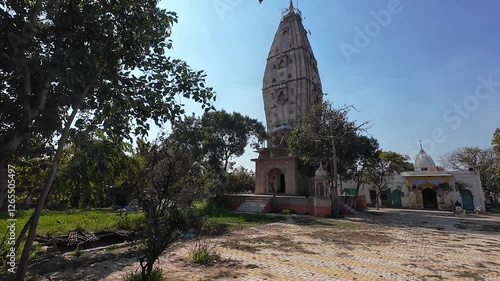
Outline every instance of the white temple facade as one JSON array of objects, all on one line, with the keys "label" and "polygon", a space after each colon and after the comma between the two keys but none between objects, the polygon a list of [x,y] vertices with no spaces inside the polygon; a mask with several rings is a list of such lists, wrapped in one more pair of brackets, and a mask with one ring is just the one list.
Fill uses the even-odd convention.
[{"label": "white temple facade", "polygon": [[[382,192],[379,199],[379,206],[385,207],[420,209],[453,210],[455,202],[458,201],[466,210],[471,211],[478,209],[485,211],[485,198],[481,184],[479,172],[473,171],[446,171],[442,167],[436,166],[432,158],[421,148],[415,160],[414,167],[414,171],[407,171],[397,175],[392,178],[385,191]],[[359,195],[365,195],[369,206],[376,206],[376,189],[368,184],[360,186]],[[356,184],[351,182],[346,182],[342,184],[343,194],[349,191],[356,188]]]}]

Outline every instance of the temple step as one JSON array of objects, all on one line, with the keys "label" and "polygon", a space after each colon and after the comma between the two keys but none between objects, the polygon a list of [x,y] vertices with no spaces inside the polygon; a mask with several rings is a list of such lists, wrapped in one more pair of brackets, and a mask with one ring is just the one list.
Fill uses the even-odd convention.
[{"label": "temple step", "polygon": [[237,210],[237,211],[246,212],[258,213],[262,213],[263,211],[266,207],[268,203],[256,202],[244,202]]}]

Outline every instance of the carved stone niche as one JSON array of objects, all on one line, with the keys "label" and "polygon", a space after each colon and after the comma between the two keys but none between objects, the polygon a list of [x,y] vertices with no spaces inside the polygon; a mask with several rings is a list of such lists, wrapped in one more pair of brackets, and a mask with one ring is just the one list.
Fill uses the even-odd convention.
[{"label": "carved stone niche", "polygon": [[285,87],[276,87],[272,94],[271,98],[276,101],[277,104],[282,105],[283,105],[289,101],[289,99],[288,86],[287,88],[285,84]]},{"label": "carved stone niche", "polygon": [[280,55],[281,56],[276,57],[276,64],[278,69],[282,69],[287,67],[290,59],[284,54]]}]

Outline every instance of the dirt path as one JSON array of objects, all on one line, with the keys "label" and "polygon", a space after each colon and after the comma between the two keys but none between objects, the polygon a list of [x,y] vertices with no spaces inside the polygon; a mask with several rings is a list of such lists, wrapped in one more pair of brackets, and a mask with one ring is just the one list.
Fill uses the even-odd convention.
[{"label": "dirt path", "polygon": [[[294,216],[284,223],[275,223],[246,229],[210,240],[223,261],[211,267],[192,266],[183,262],[193,242],[184,242],[177,245],[172,253],[161,258],[159,265],[171,280],[394,280],[500,280],[500,216],[456,215],[447,212],[385,209],[380,211],[372,211],[341,220]],[[43,274],[53,280],[123,280],[124,275],[138,269],[133,257],[118,257],[116,253],[109,252],[106,260],[101,252],[72,258],[74,262],[62,262],[57,271]]]}]

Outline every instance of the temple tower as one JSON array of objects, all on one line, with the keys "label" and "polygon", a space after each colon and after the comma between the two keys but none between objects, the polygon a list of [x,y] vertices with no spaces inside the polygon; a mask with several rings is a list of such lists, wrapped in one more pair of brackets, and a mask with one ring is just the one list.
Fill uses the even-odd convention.
[{"label": "temple tower", "polygon": [[302,23],[302,16],[300,11],[294,8],[292,0],[290,0],[290,6],[283,13],[268,55],[263,81],[262,89],[268,137],[267,147],[259,149],[259,159],[253,159],[256,163],[256,194],[282,193],[289,195],[307,195],[312,192],[310,187],[312,180],[306,176],[300,167],[300,162],[298,158],[290,154],[286,146],[286,138],[288,134],[294,127],[299,125],[308,112],[312,104],[322,102],[322,88],[316,60],[307,37],[308,33]]},{"label": "temple tower", "polygon": [[315,58],[307,36],[308,33],[303,26],[301,12],[293,7],[292,0],[290,0],[290,7],[283,12],[281,20],[270,49],[264,74],[263,85],[262,89],[266,118],[267,129],[269,134],[272,135],[274,130],[282,126],[293,127],[300,122],[307,113],[311,104],[322,102],[322,90],[320,77],[318,72],[317,63]]}]

